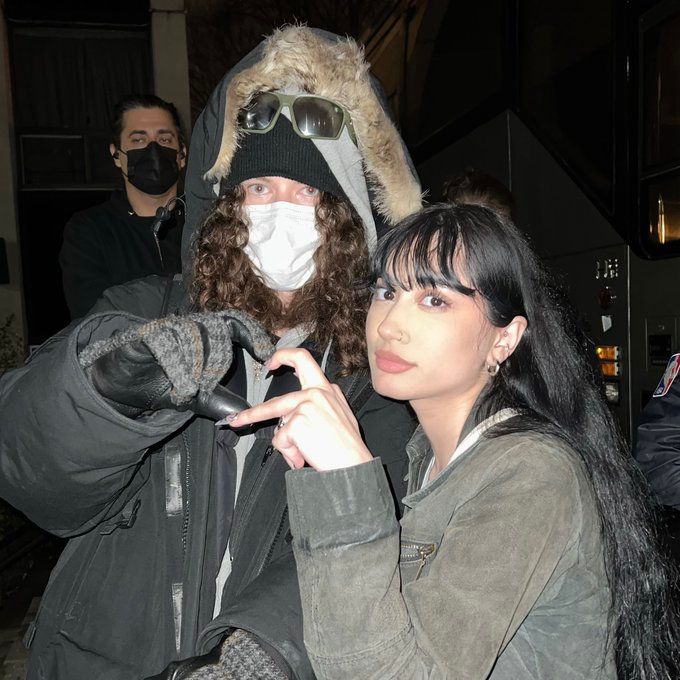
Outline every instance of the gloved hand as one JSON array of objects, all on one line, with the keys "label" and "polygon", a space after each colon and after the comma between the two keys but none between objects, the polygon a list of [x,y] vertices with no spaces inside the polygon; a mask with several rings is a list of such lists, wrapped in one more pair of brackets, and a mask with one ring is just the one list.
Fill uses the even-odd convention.
[{"label": "gloved hand", "polygon": [[218,420],[249,407],[246,401],[218,383],[231,365],[234,343],[239,344],[257,360],[264,361],[270,357],[274,349],[266,331],[245,313],[234,310],[166,317],[128,330],[105,340],[92,343],[80,352],[79,361],[97,391],[117,410],[128,417],[135,418],[144,412],[168,408],[179,410],[189,409],[198,414]]},{"label": "gloved hand", "polygon": [[246,631],[237,629],[207,654],[172,663],[161,673],[144,680],[286,680],[291,676],[280,667],[258,643],[257,638]]},{"label": "gloved hand", "polygon": [[211,651],[204,655],[193,657],[180,661],[175,661],[170,663],[165,670],[158,674],[144,679],[145,680],[187,680],[194,671],[214,665],[219,661],[222,642],[214,647]]}]

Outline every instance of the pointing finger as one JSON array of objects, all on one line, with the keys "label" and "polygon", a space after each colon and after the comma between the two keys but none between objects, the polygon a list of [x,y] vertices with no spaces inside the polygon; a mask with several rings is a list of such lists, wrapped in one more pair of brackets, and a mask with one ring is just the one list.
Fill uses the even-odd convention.
[{"label": "pointing finger", "polygon": [[320,367],[307,350],[296,348],[278,350],[274,353],[267,364],[269,370],[275,370],[283,365],[293,367],[303,390],[304,389],[315,387],[330,389],[330,384]]},{"label": "pointing finger", "polygon": [[246,425],[278,418],[289,413],[305,400],[305,396],[302,392],[296,391],[277,397],[271,399],[263,403],[240,412],[236,417],[231,419],[226,423],[233,428],[238,428]]},{"label": "pointing finger", "polygon": [[332,392],[330,388],[310,388],[275,397],[261,404],[252,407],[241,412],[235,417],[224,422],[232,427],[239,428],[254,423],[275,419],[288,415],[306,403],[314,403],[320,406],[327,401]]}]

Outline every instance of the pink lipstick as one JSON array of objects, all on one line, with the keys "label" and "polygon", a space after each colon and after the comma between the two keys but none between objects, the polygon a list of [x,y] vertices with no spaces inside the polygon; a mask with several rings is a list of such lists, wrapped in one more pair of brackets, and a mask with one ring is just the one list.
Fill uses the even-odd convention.
[{"label": "pink lipstick", "polygon": [[375,353],[376,366],[382,371],[388,373],[401,373],[413,368],[415,364],[406,361],[397,355],[384,350],[377,350]]}]

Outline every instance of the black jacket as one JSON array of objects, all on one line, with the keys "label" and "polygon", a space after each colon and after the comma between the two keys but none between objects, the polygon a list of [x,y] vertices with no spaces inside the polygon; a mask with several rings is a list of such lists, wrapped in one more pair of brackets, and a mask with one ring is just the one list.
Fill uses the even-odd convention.
[{"label": "black jacket", "polygon": [[[65,226],[60,259],[65,297],[72,319],[83,317],[107,288],[153,274],[168,274],[181,272],[181,240],[184,217],[181,205],[173,210],[169,220],[157,224],[155,217],[140,217],[133,213],[123,190],[113,192],[109,200],[102,204],[74,214]],[[158,227],[157,236],[153,232],[154,222]]]},{"label": "black jacket", "polygon": [[[5,374],[0,382],[0,408],[4,417],[0,437],[0,494],[46,530],[71,539],[53,573],[36,619],[28,680],[132,680],[159,673],[169,661],[206,652],[216,644],[230,626],[251,631],[285,659],[297,678],[313,678],[302,640],[301,610],[287,517],[283,459],[270,451],[271,426],[260,429],[247,460],[232,523],[233,472],[235,435],[227,429],[216,443],[214,422],[175,411],[158,411],[143,419],[129,420],[112,409],[94,390],[78,364],[77,351],[82,346],[158,314],[165,289],[164,279],[152,277],[107,291],[90,316],[49,340],[24,368]],[[405,444],[415,426],[404,406],[372,394],[357,414],[370,450],[382,457],[398,498],[404,494]],[[230,536],[233,561],[218,619],[212,621],[216,576],[226,543]],[[269,390],[288,391],[298,384],[292,373],[285,376]],[[229,372],[230,387],[236,391],[243,383],[238,360]]]},{"label": "black jacket", "polygon": [[[666,393],[661,395],[666,385],[660,385],[659,396],[652,396],[642,412],[637,433],[637,440],[634,450],[634,456],[646,476],[660,503],[680,510],[680,377],[676,377],[671,383]],[[676,354],[670,361],[675,362]]]},{"label": "black jacket", "polygon": [[[27,366],[0,377],[0,495],[48,530],[71,539],[44,594],[34,633],[28,680],[134,680],[159,673],[170,661],[208,652],[231,626],[250,631],[286,662],[298,680],[314,678],[303,644],[300,598],[288,527],[284,474],[288,466],[270,449],[271,427],[261,427],[246,460],[237,502],[233,508],[235,435],[227,429],[217,436],[212,421],[168,409],[134,421],[123,417],[99,397],[78,364],[78,351],[86,345],[159,315],[166,285],[160,277],[152,277],[109,289],[88,317],[46,342]],[[223,140],[225,92],[233,76],[259,59],[259,47],[225,76],[194,125],[187,169],[187,223],[182,240],[185,278],[190,270],[191,240],[214,199],[217,182],[205,179]],[[362,104],[373,101],[373,116],[359,129],[380,135],[380,140],[363,139],[362,149],[373,149],[375,165],[389,161],[371,191],[379,191],[391,222],[420,206],[420,188],[399,135],[381,110],[368,85]],[[415,426],[407,407],[372,393],[356,413],[369,449],[383,460],[397,499],[403,497],[406,470],[405,445]],[[233,560],[231,574],[224,588],[220,615],[213,621],[215,580],[228,539]],[[299,387],[290,371],[272,382],[269,396]],[[237,359],[227,376],[232,390],[244,393],[243,367]],[[331,361],[326,371],[333,380],[337,368]]]}]

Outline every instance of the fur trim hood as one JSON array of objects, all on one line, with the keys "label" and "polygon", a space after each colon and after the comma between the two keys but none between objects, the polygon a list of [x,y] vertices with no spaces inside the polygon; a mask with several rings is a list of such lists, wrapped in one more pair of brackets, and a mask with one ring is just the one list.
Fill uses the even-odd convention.
[{"label": "fur trim hood", "polygon": [[302,91],[332,99],[344,107],[351,115],[373,208],[387,224],[392,225],[421,208],[421,188],[406,148],[390,117],[380,86],[371,75],[361,47],[349,38],[343,38],[324,31],[296,25],[276,30],[226,75],[217,87],[196,123],[191,140],[186,178],[187,214],[183,251],[187,248],[190,235],[206,215],[215,197],[213,186],[229,173],[230,166],[243,132],[237,127],[237,113],[256,92],[272,90]]}]

